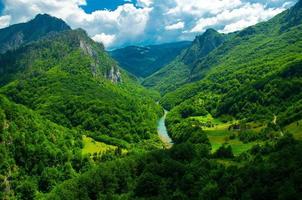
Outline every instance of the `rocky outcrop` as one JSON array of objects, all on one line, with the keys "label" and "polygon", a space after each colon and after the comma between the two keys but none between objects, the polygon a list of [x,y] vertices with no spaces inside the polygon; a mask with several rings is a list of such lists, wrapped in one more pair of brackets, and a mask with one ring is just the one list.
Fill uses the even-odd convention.
[{"label": "rocky outcrop", "polygon": [[120,70],[116,67],[111,67],[111,68],[108,73],[107,75],[107,79],[111,80],[112,83],[117,83],[122,82],[122,79]]},{"label": "rocky outcrop", "polygon": [[80,48],[84,53],[85,54],[89,56],[93,59],[93,62],[91,64],[91,72],[93,76],[97,76],[99,72],[98,73],[98,68],[97,70],[99,63],[100,65],[98,58],[97,59],[97,54],[90,45],[83,40],[80,40]]},{"label": "rocky outcrop", "polygon": [[105,69],[101,70],[100,66],[102,66],[102,64],[98,56],[98,52],[94,50],[92,46],[87,42],[83,40],[80,40],[80,47],[85,54],[90,56],[91,57],[93,61],[91,64],[91,73],[95,76],[101,75],[105,77],[105,78],[109,80],[113,83],[117,83],[122,82],[121,72],[117,66],[110,66],[105,67]]},{"label": "rocky outcrop", "polygon": [[18,32],[20,33],[17,33],[10,38],[12,39],[6,42],[8,43],[4,43],[4,45],[0,47],[0,53],[2,53],[8,50],[8,49],[10,50],[14,50],[16,49],[24,43],[24,34],[22,32]]},{"label": "rocky outcrop", "polygon": [[97,53],[93,50],[91,46],[84,41],[82,40],[80,40],[80,47],[83,51],[84,53],[94,58],[98,57],[97,56]]}]

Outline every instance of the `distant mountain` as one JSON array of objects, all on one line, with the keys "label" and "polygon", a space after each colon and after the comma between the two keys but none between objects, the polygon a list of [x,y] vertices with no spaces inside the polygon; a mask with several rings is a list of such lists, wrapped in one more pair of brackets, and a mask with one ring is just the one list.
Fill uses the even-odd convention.
[{"label": "distant mountain", "polygon": [[70,28],[63,20],[50,16],[46,14],[39,14],[32,20],[26,23],[17,24],[0,30],[0,53],[3,53],[9,50],[15,49],[19,47],[23,44],[36,40],[52,32],[58,32],[66,30],[70,30]]},{"label": "distant mountain", "polygon": [[109,52],[112,57],[119,62],[120,66],[129,72],[138,77],[144,78],[152,74],[176,58],[176,56],[180,54],[182,50],[186,48],[191,45],[191,42],[186,41],[182,42],[171,43],[158,45],[152,45],[144,47],[135,46],[131,46]]},{"label": "distant mountain", "polygon": [[192,69],[197,62],[199,60],[206,56],[215,49],[223,43],[228,37],[227,35],[221,34],[213,29],[208,29],[205,33],[201,35],[196,37],[192,44],[185,50],[173,61],[152,75],[148,77],[144,80],[143,85],[149,88],[153,88],[158,90],[163,94],[174,90],[181,85],[187,83],[190,78],[190,73]]}]

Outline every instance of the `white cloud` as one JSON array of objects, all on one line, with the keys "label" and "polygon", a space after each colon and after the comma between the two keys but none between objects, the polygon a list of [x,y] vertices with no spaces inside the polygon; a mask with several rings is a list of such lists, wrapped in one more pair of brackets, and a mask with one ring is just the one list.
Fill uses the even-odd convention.
[{"label": "white cloud", "polygon": [[107,35],[103,33],[99,34],[97,34],[91,38],[94,40],[94,41],[102,43],[106,46],[109,46],[115,41],[116,37],[115,35]]},{"label": "white cloud", "polygon": [[47,13],[63,19],[73,28],[84,28],[92,38],[98,41],[102,41],[107,48],[111,48],[133,44],[144,44],[168,42],[179,40],[190,40],[194,38],[196,34],[200,34],[208,28],[214,28],[223,32],[229,32],[239,30],[262,21],[267,20],[295,3],[298,0],[196,0],[138,0],[135,7],[132,0],[123,0],[127,3],[112,11],[106,10],[99,10],[88,14],[79,6],[86,5],[86,0],[4,0],[4,16],[0,16],[0,27],[4,27],[16,23],[24,22],[32,18],[39,13]]},{"label": "white cloud", "polygon": [[223,26],[225,27],[220,31],[226,33],[235,31],[240,30],[247,27],[255,24],[259,22],[267,20],[284,10],[284,8],[278,8],[274,9],[270,8],[265,8],[265,6],[258,3],[252,4],[249,3],[232,10],[225,10],[213,17],[207,18],[202,18],[198,20],[196,24],[191,30],[191,32],[204,32],[208,28],[213,27]]},{"label": "white cloud", "polygon": [[7,15],[3,16],[0,16],[0,28],[2,28],[6,27],[10,24],[11,16]]},{"label": "white cloud", "polygon": [[197,16],[202,16],[206,14],[216,14],[220,12],[222,10],[226,10],[234,8],[242,4],[243,3],[239,0],[210,0],[212,1],[204,0],[175,0],[175,7],[173,7],[169,10],[167,14],[173,14],[177,15],[182,14],[180,15],[187,14]]},{"label": "white cloud", "polygon": [[73,13],[77,13],[80,15],[84,13],[84,11],[78,6],[83,5],[85,5],[87,1],[83,0],[42,0],[44,1],[38,0],[4,0],[3,2],[5,6],[4,13],[11,16],[12,18],[12,22],[15,23],[23,22],[30,19],[34,16],[39,13],[49,13],[54,15],[58,17],[65,18],[69,16],[69,15]]},{"label": "white cloud", "polygon": [[[267,20],[284,10],[283,8],[271,9],[264,10],[266,9],[260,4],[255,4],[252,6],[243,8],[242,10],[234,11],[233,12],[232,17],[228,20],[231,22],[227,24],[221,32],[226,33],[232,32],[243,29],[247,27],[258,23],[258,22]],[[249,12],[249,15],[245,14]]]},{"label": "white cloud", "polygon": [[107,37],[103,44],[107,47],[118,46],[128,43],[134,43],[139,36],[143,34],[148,19],[148,15],[152,8],[137,8],[132,4],[124,4],[113,11],[105,10],[99,10],[89,14],[85,13],[83,9],[78,6],[87,4],[84,0],[26,0],[28,1],[20,0],[4,0],[5,8],[4,12],[10,16],[12,23],[18,23],[27,21],[39,13],[46,13],[63,19],[73,28],[84,28],[92,38],[99,38],[101,35],[104,40],[106,36],[110,36],[114,35],[114,40]]},{"label": "white cloud", "polygon": [[177,22],[179,23],[169,25],[164,28],[167,30],[172,30],[183,29],[185,26],[184,22]]},{"label": "white cloud", "polygon": [[153,0],[137,0],[137,5],[141,7],[149,7],[153,4]]}]

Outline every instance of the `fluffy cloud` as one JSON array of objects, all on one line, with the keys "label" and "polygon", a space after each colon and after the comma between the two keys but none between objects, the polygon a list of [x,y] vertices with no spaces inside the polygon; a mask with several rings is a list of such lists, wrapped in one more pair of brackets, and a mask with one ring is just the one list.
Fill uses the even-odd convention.
[{"label": "fluffy cloud", "polygon": [[196,24],[191,30],[190,32],[204,32],[207,28],[212,27],[218,27],[224,24],[224,28],[219,31],[226,33],[236,31],[255,24],[261,21],[267,20],[286,9],[282,7],[280,8],[267,8],[263,5],[258,3],[252,4],[248,3],[238,7],[232,10],[226,10],[219,13],[213,17],[199,19]]},{"label": "fluffy cloud", "polygon": [[115,35],[107,35],[103,33],[99,34],[96,34],[96,35],[92,37],[92,39],[98,42],[100,42],[104,44],[105,46],[109,46],[112,45],[116,38]]},{"label": "fluffy cloud", "polygon": [[86,0],[4,0],[5,7],[3,16],[0,16],[0,28],[12,24],[26,21],[32,18],[39,13],[48,13],[52,15],[63,19],[73,28],[84,28],[92,38],[99,42],[103,42],[107,48],[111,48],[134,44],[140,45],[175,41],[180,40],[192,40],[198,34],[200,34],[208,28],[214,28],[224,33],[235,31],[268,19],[281,12],[294,4],[297,0],[190,0],[136,0],[135,6],[132,0],[125,0],[125,4],[112,11],[106,10],[98,10],[89,14],[85,13],[81,6],[86,4]]},{"label": "fluffy cloud", "polygon": [[148,7],[152,5],[153,4],[153,0],[137,0],[137,5],[140,7]]},{"label": "fluffy cloud", "polygon": [[112,11],[104,10],[94,12],[90,14],[82,14],[81,17],[76,17],[70,16],[64,19],[74,28],[79,27],[83,28],[88,31],[92,38],[102,38],[105,40],[97,40],[103,42],[106,47],[117,46],[134,43],[140,38],[142,38],[146,25],[149,19],[149,12],[153,9],[149,8],[137,8],[132,4],[126,4],[122,6],[119,6],[116,10]]},{"label": "fluffy cloud", "polygon": [[63,19],[73,28],[84,28],[92,38],[99,42],[103,42],[106,47],[119,46],[126,44],[135,43],[137,40],[144,32],[145,27],[148,20],[149,12],[153,9],[148,7],[142,8],[138,8],[131,4],[130,3],[119,6],[115,11],[103,10],[99,10],[89,14],[85,13],[83,9],[79,6],[87,4],[85,0],[43,0],[45,1],[37,0],[5,0],[4,2],[5,8],[4,12],[8,15],[0,18],[0,26],[4,27],[11,24],[27,21],[39,13],[46,13]]},{"label": "fluffy cloud", "polygon": [[4,13],[11,16],[11,23],[17,23],[26,21],[32,18],[37,14],[42,13],[48,13],[61,18],[66,18],[70,16],[75,14],[78,16],[82,16],[85,12],[78,6],[87,4],[85,0],[42,0],[44,1],[38,0],[3,0],[4,6]]},{"label": "fluffy cloud", "polygon": [[164,28],[167,30],[172,30],[183,29],[185,26],[184,22],[177,22],[179,23],[169,25]]},{"label": "fluffy cloud", "polygon": [[2,28],[6,27],[10,24],[11,16],[7,15],[3,16],[0,16],[0,28]]}]

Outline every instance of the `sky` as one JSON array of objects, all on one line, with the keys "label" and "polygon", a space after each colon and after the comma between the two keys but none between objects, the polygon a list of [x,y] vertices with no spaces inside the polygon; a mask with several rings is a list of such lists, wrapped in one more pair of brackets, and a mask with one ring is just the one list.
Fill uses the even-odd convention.
[{"label": "sky", "polygon": [[98,42],[102,42],[107,49],[117,48],[129,45],[144,45],[165,43],[186,40],[193,40],[196,36],[202,34],[207,28],[213,28],[222,33],[227,33],[239,30],[263,21],[268,20],[274,16],[295,4],[297,0],[0,0],[0,28],[4,28],[10,25],[30,20],[40,13],[46,13],[64,20],[73,28],[81,28],[85,29],[90,37]]},{"label": "sky", "polygon": [[126,4],[130,2],[131,2],[135,5],[137,2],[133,0],[132,1],[118,0],[86,0],[86,5],[81,6],[81,8],[83,8],[85,12],[90,14],[94,11],[107,9],[108,10],[113,11],[117,9],[119,5],[120,6]]},{"label": "sky", "polygon": [[1,13],[4,7],[3,8],[3,4],[1,0],[0,3],[0,13]]}]

